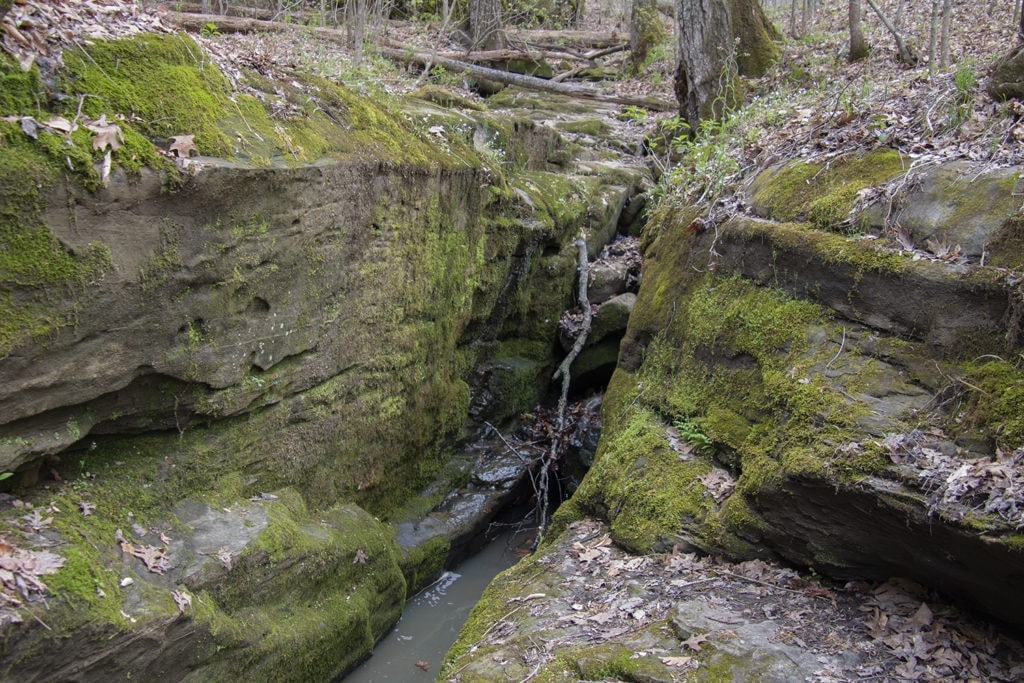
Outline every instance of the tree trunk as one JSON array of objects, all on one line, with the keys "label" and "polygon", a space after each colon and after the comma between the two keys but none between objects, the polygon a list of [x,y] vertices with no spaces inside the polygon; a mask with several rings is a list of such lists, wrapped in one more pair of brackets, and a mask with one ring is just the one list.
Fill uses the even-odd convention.
[{"label": "tree trunk", "polygon": [[874,0],[866,0],[869,5],[874,11],[882,23],[893,36],[896,43],[900,61],[909,66],[916,66],[919,61],[918,57],[905,42],[900,32],[889,20]]},{"label": "tree trunk", "polygon": [[719,119],[742,100],[741,86],[736,75],[762,76],[778,56],[778,48],[774,41],[781,37],[765,15],[758,0],[677,0],[677,66],[675,78],[675,89],[681,115],[695,132],[701,119]]},{"label": "tree trunk", "polygon": [[868,50],[865,40],[862,25],[862,5],[861,0],[849,0],[849,26],[850,38],[849,59],[850,63],[867,58]]},{"label": "tree trunk", "polygon": [[471,45],[471,50],[490,50],[503,49],[506,44],[501,15],[501,0],[469,0],[469,21]]},{"label": "tree trunk", "polygon": [[940,0],[931,0],[929,39],[929,49],[928,54],[929,60],[928,67],[929,73],[934,73],[937,65],[937,43],[939,19],[939,12]]},{"label": "tree trunk", "polygon": [[658,9],[658,0],[632,0],[630,11],[630,35],[631,65],[634,72],[638,72],[645,62],[652,47],[662,41],[666,37]]},{"label": "tree trunk", "polygon": [[952,5],[951,0],[944,0],[940,40],[940,68],[946,68],[949,64],[950,58],[949,33],[952,10]]}]

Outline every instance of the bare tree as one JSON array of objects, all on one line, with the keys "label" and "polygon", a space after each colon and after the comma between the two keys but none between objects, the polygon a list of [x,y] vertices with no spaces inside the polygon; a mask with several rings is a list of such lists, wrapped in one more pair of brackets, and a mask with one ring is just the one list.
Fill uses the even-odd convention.
[{"label": "bare tree", "polygon": [[848,59],[852,62],[861,60],[866,58],[868,54],[868,49],[865,40],[862,25],[862,13],[863,13],[861,0],[849,0],[849,28],[850,42]]},{"label": "bare tree", "polygon": [[928,69],[931,74],[935,72],[937,64],[937,43],[939,20],[939,9],[941,0],[931,0],[930,21],[929,31]]},{"label": "bare tree", "polygon": [[893,35],[897,48],[900,61],[909,66],[916,66],[919,60],[917,56],[906,43],[900,31],[892,24],[876,2],[873,0],[866,0],[888,31]]},{"label": "bare tree", "polygon": [[503,49],[506,45],[506,40],[503,28],[501,9],[501,0],[469,0],[469,36],[472,50],[492,50]]},{"label": "bare tree", "polygon": [[737,104],[741,95],[737,75],[761,76],[777,58],[778,49],[774,41],[781,37],[765,15],[758,0],[676,0],[677,38],[677,66],[675,78],[675,89],[682,116],[695,131],[701,119],[718,119],[730,108]]}]

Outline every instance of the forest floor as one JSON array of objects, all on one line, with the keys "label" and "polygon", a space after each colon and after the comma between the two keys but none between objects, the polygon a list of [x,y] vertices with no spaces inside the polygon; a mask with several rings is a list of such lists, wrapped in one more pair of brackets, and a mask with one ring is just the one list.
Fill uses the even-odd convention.
[{"label": "forest floor", "polygon": [[[915,167],[958,158],[998,166],[1024,164],[1024,107],[1019,102],[997,102],[983,91],[986,67],[1016,42],[1012,1],[954,1],[946,64],[931,70],[926,62],[912,68],[899,63],[891,35],[869,8],[864,26],[871,53],[866,60],[851,64],[846,61],[845,1],[823,0],[815,20],[802,29],[802,38],[786,37],[778,66],[762,78],[747,83],[747,105],[693,138],[674,136],[681,131],[677,116],[624,107],[612,119],[627,139],[649,141],[649,162],[667,182],[666,193],[719,202],[741,211],[742,204],[724,200],[752,170],[789,158],[828,160],[852,152],[886,145],[904,152]],[[648,571],[687,572],[679,586],[701,584],[702,594],[712,600],[744,602],[740,610],[777,614],[785,638],[802,648],[823,651],[858,643],[857,666],[841,672],[824,667],[815,680],[1021,680],[1024,676],[1024,648],[1019,641],[943,603],[919,587],[895,580],[878,585],[839,584],[760,562],[737,564],[680,554],[637,561],[609,548],[600,529],[588,527],[568,556],[579,564],[578,575]],[[212,28],[195,36],[232,82],[242,87],[242,69],[253,69],[272,79],[286,78],[291,70],[311,71],[371,94],[403,95],[427,81],[446,87],[468,99],[478,98],[460,75],[437,68],[425,77],[419,68],[382,59],[369,44],[359,57],[334,43],[296,31],[222,35]],[[75,49],[91,40],[174,30],[157,9],[126,0],[67,0],[59,4],[34,0],[18,0],[3,22],[2,48],[28,66],[35,61],[46,75],[59,70],[61,49]],[[670,35],[635,77],[597,83],[606,93],[673,99],[673,39]],[[442,23],[384,22],[370,31],[421,52],[460,50]],[[921,53],[928,53],[930,4],[883,0],[878,5]],[[624,0],[589,0],[581,30],[628,35]],[[571,612],[596,629],[613,617],[589,618],[590,600],[581,586],[579,596],[565,595]],[[689,652],[670,660],[682,673],[695,664],[702,640],[690,638]],[[655,612],[611,603],[615,619],[649,620]],[[627,55],[620,52],[603,59],[602,66],[615,69]],[[790,33],[788,13],[772,14],[784,32]]]}]

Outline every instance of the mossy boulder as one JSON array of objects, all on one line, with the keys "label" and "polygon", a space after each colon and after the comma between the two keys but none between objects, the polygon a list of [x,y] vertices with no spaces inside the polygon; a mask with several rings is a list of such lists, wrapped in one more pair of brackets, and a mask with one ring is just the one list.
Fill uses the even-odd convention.
[{"label": "mossy boulder", "polygon": [[[998,515],[970,515],[941,504],[919,485],[920,478],[893,465],[900,458],[884,444],[895,435],[933,429],[936,449],[964,458],[995,457],[994,445],[1006,452],[1023,446],[1017,422],[1024,373],[999,355],[1017,347],[1015,278],[1003,269],[918,259],[881,249],[875,244],[804,226],[734,217],[713,234],[689,234],[693,213],[683,210],[656,218],[647,228],[642,283],[602,411],[604,430],[594,465],[571,501],[555,516],[555,530],[585,515],[608,520],[614,541],[637,553],[689,547],[736,558],[778,557],[842,578],[905,575],[959,597],[1009,623],[1019,624],[1020,605],[1006,605],[1013,577],[1024,566],[1013,527]],[[965,412],[927,412],[951,386],[961,386]],[[712,238],[716,257],[707,263]]]},{"label": "mossy boulder", "polygon": [[781,222],[806,221],[821,229],[851,233],[860,231],[863,227],[850,217],[860,192],[883,184],[905,173],[910,168],[910,161],[893,149],[879,149],[864,153],[851,153],[825,163],[796,160],[781,163],[757,175],[750,187],[750,201],[755,214]]}]

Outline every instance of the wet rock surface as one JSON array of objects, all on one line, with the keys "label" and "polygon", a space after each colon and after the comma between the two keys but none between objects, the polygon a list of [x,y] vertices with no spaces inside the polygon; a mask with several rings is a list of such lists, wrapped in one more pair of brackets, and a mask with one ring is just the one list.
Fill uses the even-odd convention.
[{"label": "wet rock surface", "polygon": [[538,677],[556,681],[594,680],[659,681],[707,680],[836,681],[900,678],[920,663],[937,679],[1010,681],[1024,673],[1024,648],[1018,640],[997,635],[909,581],[835,583],[757,560],[737,563],[679,552],[641,556],[626,554],[612,543],[606,526],[591,519],[572,522],[561,536],[505,575],[488,589],[469,621],[482,627],[465,631],[450,653],[439,678],[464,682]]},{"label": "wet rock surface", "polygon": [[424,517],[396,524],[396,541],[407,553],[438,538],[447,539],[449,549],[443,565],[437,567],[436,571],[453,566],[470,554],[485,540],[490,525],[504,509],[529,495],[528,473],[531,460],[526,454],[511,450],[498,437],[475,442],[465,453],[472,459],[468,486],[453,491],[435,508]]}]

